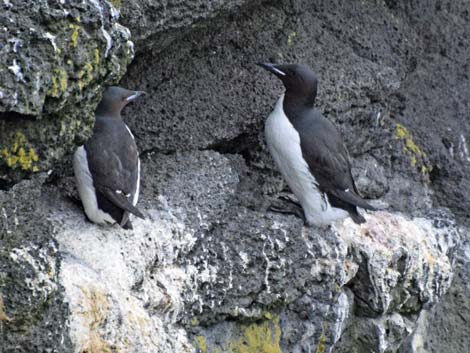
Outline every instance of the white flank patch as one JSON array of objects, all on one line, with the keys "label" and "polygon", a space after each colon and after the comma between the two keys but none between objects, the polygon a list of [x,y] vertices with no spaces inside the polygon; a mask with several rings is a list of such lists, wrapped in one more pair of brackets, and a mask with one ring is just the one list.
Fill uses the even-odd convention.
[{"label": "white flank patch", "polygon": [[89,219],[95,223],[100,224],[114,224],[115,220],[108,214],[99,209],[98,206],[95,189],[93,185],[93,180],[88,166],[87,155],[84,146],[79,146],[74,154],[73,163],[74,172],[77,184],[77,188],[85,210],[85,212]]},{"label": "white flank patch", "polygon": [[470,156],[466,140],[464,134],[460,135],[459,143],[460,155],[463,160],[467,162],[470,162]]},{"label": "white flank patch", "polygon": [[[140,160],[138,157],[138,162],[137,169],[138,167],[137,176],[137,181],[136,188],[134,191],[134,195],[132,203],[135,207],[138,201],[140,190]],[[125,125],[125,126],[133,140],[135,140],[134,136],[131,131],[127,125]]]},{"label": "white flank patch", "polygon": [[126,124],[124,124],[129,133],[133,140],[135,140],[134,136],[129,128]]},{"label": "white flank patch", "polygon": [[140,159],[138,159],[138,164],[137,181],[136,188],[133,199],[132,203],[135,207],[138,201],[140,190]]},{"label": "white flank patch", "polygon": [[349,215],[347,212],[341,209],[332,207],[328,202],[323,199],[321,194],[318,190],[316,181],[302,155],[300,144],[300,136],[283,111],[283,103],[284,95],[282,95],[276,104],[275,108],[266,121],[265,132],[268,147],[275,162],[289,186],[298,199],[303,209],[308,223],[318,226],[323,226],[328,225],[337,220],[345,218]]}]

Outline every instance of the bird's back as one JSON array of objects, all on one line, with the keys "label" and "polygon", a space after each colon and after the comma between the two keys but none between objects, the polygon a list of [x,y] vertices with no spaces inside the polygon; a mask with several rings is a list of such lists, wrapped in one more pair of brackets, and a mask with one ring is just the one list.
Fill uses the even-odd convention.
[{"label": "bird's back", "polygon": [[137,191],[139,180],[139,161],[137,147],[130,131],[122,120],[110,117],[97,116],[95,125],[93,135],[85,145],[87,151],[89,168],[92,175],[97,193],[99,207],[111,214],[113,218],[120,222],[124,214],[124,210],[111,201],[101,193],[98,191],[104,189],[128,195],[129,200],[133,201]]}]

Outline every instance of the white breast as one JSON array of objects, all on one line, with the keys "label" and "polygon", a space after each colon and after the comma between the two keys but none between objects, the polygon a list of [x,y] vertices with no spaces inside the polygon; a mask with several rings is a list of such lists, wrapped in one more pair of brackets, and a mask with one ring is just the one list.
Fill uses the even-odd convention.
[{"label": "white breast", "polygon": [[318,190],[317,183],[302,155],[300,143],[300,136],[285,114],[283,108],[283,102],[284,96],[281,96],[276,104],[275,108],[266,121],[265,130],[266,141],[271,154],[277,166],[281,172],[292,191],[296,196],[301,204],[303,209],[308,223],[313,225],[322,226],[330,224],[334,221],[348,216],[347,212],[341,209],[331,207],[326,197],[322,197],[322,193]]},{"label": "white breast", "polygon": [[95,189],[93,185],[93,180],[88,166],[87,155],[84,146],[79,146],[74,154],[73,163],[74,172],[77,184],[77,188],[86,214],[91,221],[98,224],[114,224],[115,220],[108,214],[99,209],[98,206]]}]

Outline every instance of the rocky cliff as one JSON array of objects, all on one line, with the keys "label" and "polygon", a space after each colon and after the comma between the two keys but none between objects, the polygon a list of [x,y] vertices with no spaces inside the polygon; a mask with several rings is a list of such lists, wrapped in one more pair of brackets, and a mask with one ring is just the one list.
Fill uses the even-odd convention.
[{"label": "rocky cliff", "polygon": [[[386,352],[419,353],[465,352],[470,343],[469,230],[470,187],[469,118],[470,15],[466,1],[320,1],[294,0],[272,1],[183,0],[170,2],[85,0],[78,2],[3,0],[0,9],[0,352],[188,352],[217,353]],[[253,64],[259,61],[302,62],[312,67],[321,79],[317,106],[341,129],[351,153],[359,189],[363,195],[389,207],[366,216],[368,223],[359,227],[347,220],[328,229],[306,228],[297,217],[269,212],[266,208],[287,190],[263,144],[263,122],[283,88]],[[133,231],[99,227],[86,221],[76,198],[70,163],[72,150],[90,135],[94,110],[105,86],[119,82],[123,86],[147,91],[148,95],[125,111],[124,117],[136,137],[142,160],[142,207],[148,218],[135,221]]]}]

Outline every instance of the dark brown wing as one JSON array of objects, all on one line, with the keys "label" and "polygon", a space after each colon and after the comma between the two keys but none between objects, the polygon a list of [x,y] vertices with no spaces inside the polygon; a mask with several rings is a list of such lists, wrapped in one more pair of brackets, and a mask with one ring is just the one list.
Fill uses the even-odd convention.
[{"label": "dark brown wing", "polygon": [[342,138],[335,126],[321,115],[318,111],[311,110],[311,115],[304,115],[302,118],[295,122],[295,126],[300,136],[303,156],[307,163],[319,186],[320,190],[327,194],[332,205],[350,211],[352,205],[367,209],[373,210],[375,209],[359,196],[351,172],[351,168],[349,160],[349,155]]},{"label": "dark brown wing", "polygon": [[93,178],[95,188],[97,192],[99,206],[103,210],[107,212],[119,223],[122,221],[126,211],[134,214],[139,217],[143,218],[142,213],[132,204],[138,180],[138,153],[136,144],[122,121],[111,120],[113,118],[105,118],[97,117],[93,136],[85,145],[87,155],[88,165]]}]

